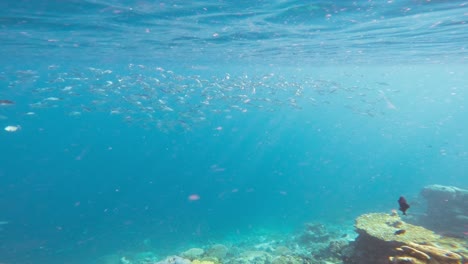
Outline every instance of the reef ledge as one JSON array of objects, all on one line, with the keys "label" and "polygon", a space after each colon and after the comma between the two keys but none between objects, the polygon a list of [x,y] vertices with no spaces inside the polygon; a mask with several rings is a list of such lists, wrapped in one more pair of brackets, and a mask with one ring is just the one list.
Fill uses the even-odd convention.
[{"label": "reef ledge", "polygon": [[358,236],[355,242],[353,242],[351,253],[344,262],[348,264],[386,264],[390,263],[401,264],[405,263],[424,264],[464,264],[468,263],[468,242],[462,239],[449,237],[443,237],[423,227],[410,224],[403,221],[398,214],[371,213],[362,215],[356,219],[355,226]]}]

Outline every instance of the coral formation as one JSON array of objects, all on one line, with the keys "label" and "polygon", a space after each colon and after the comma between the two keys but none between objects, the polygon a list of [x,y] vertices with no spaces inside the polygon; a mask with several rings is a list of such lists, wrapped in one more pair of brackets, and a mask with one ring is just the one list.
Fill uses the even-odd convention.
[{"label": "coral formation", "polygon": [[182,253],[181,256],[187,259],[193,260],[202,257],[205,252],[204,249],[200,248],[192,248]]},{"label": "coral formation", "polygon": [[168,257],[162,261],[157,262],[154,264],[191,264],[191,261],[187,259],[177,256],[171,256],[169,257]]},{"label": "coral formation", "polygon": [[305,261],[301,258],[296,256],[278,256],[272,259],[271,264],[303,264],[304,262]]},{"label": "coral formation", "polygon": [[342,259],[343,257],[343,253],[346,249],[348,247],[348,243],[347,241],[339,240],[333,240],[335,241],[330,241],[329,245],[322,253],[322,255],[325,255],[335,259]]},{"label": "coral formation", "polygon": [[108,262],[99,262],[99,264],[325,264],[329,263],[338,264],[342,263],[343,252],[348,249],[349,242],[353,239],[353,231],[350,224],[348,228],[342,225],[326,225],[318,223],[307,223],[305,227],[296,233],[285,235],[271,234],[249,237],[246,239],[230,245],[217,244],[192,248],[162,260],[156,257],[156,254],[150,251],[140,252],[127,252],[119,259],[115,256],[107,258]]},{"label": "coral formation", "polygon": [[319,223],[306,223],[305,225],[305,229],[299,238],[302,244],[303,243],[308,243],[325,242],[330,239],[330,235],[327,231],[324,225]]},{"label": "coral formation", "polygon": [[206,256],[215,258],[219,260],[221,260],[225,258],[229,250],[228,249],[225,245],[221,244],[216,244],[212,246],[206,251]]},{"label": "coral formation", "polygon": [[216,262],[211,260],[200,260],[196,259],[192,261],[192,264],[216,264]]},{"label": "coral formation", "polygon": [[[355,226],[359,235],[353,245],[354,249],[345,259],[345,263],[358,263],[362,264],[391,263],[401,264],[405,263],[424,264],[460,264],[467,259],[468,249],[468,242],[460,239],[442,237],[429,230],[422,227],[406,223],[396,215],[374,213],[363,215],[357,218]],[[406,230],[400,234],[395,233],[400,230]]]},{"label": "coral formation", "polygon": [[[357,218],[355,226],[359,235],[366,235],[381,241],[392,241],[404,243],[412,242],[421,243],[428,243],[440,237],[438,235],[428,229],[403,222],[398,215],[394,216],[382,213],[372,213],[363,215]],[[404,234],[397,234],[395,233],[400,230],[405,230]]]},{"label": "coral formation", "polygon": [[468,191],[457,188],[437,185],[433,185],[423,188],[422,195],[428,202],[427,217],[422,218],[424,224],[434,227],[437,231],[441,230],[461,233],[462,238],[434,232],[419,225],[414,216],[408,217],[413,223],[408,223],[401,219],[397,211],[393,210],[391,214],[377,213],[364,214],[358,217],[355,222],[355,230],[358,235],[355,240],[351,229],[345,232],[346,226],[341,225],[337,226],[316,223],[306,223],[304,229],[295,234],[280,237],[271,235],[252,237],[229,245],[217,244],[190,249],[186,251],[157,262],[155,253],[149,252],[141,252],[137,254],[128,254],[118,260],[114,254],[104,259],[106,264],[259,264],[419,264],[468,264],[468,241],[464,235],[468,226]]},{"label": "coral formation", "polygon": [[274,254],[279,255],[290,255],[292,252],[288,247],[284,246],[279,246],[275,248],[274,253]]},{"label": "coral formation", "polygon": [[409,263],[434,264],[461,264],[463,260],[462,256],[458,254],[438,247],[426,245],[421,245],[414,243],[409,243],[409,246],[403,246],[396,248],[397,253],[398,251],[399,256],[393,256],[389,257],[390,263],[407,263],[410,261]]},{"label": "coral formation", "polygon": [[468,190],[461,189],[456,187],[437,185],[430,185],[423,188],[421,192],[421,196],[424,197],[427,202],[427,206],[426,215],[420,218],[420,220],[423,225],[436,231],[449,235],[461,236],[463,233],[468,231]]},{"label": "coral formation", "polygon": [[262,251],[246,251],[242,253],[241,254],[241,255],[230,262],[230,263],[235,264],[266,264],[270,263],[273,258],[269,253]]}]

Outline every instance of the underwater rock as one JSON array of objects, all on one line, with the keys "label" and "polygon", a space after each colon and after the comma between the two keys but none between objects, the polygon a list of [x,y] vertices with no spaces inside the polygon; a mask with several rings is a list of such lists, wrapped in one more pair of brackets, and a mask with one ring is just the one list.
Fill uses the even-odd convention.
[{"label": "underwater rock", "polygon": [[205,252],[202,248],[192,248],[182,253],[181,256],[188,259],[192,260],[201,258]]},{"label": "underwater rock", "polygon": [[225,258],[229,250],[225,245],[220,244],[216,244],[212,246],[206,251],[206,256],[209,257],[213,257],[219,260],[221,260]]},{"label": "underwater rock", "polygon": [[468,201],[466,200],[468,197],[468,190],[463,189],[451,186],[435,185],[431,185],[424,187],[422,191],[421,190],[421,195],[432,202],[444,204],[448,202],[453,204],[454,203],[466,204]]},{"label": "underwater rock", "polygon": [[[444,238],[425,228],[407,223],[401,220],[399,216],[379,213],[361,215],[356,220],[355,226],[359,236],[353,244],[353,252],[342,259],[345,263],[362,264],[390,263],[439,264],[460,264],[467,259],[468,249],[468,242],[460,239],[452,238]],[[400,230],[405,230],[405,232],[396,232]]]},{"label": "underwater rock", "polygon": [[435,231],[450,235],[460,236],[463,233],[468,231],[467,227],[468,225],[468,190],[461,189],[456,187],[439,185],[430,185],[423,188],[421,192],[421,196],[424,197],[427,202],[427,206],[426,215],[420,219],[422,225],[432,229]]}]

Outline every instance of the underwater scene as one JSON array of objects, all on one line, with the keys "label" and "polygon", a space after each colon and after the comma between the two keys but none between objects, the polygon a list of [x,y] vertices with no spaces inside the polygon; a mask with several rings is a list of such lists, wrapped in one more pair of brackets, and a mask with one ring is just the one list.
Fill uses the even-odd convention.
[{"label": "underwater scene", "polygon": [[468,2],[456,0],[359,0],[355,1],[243,0],[47,0],[2,0],[0,10],[0,264],[404,264],[468,264]]}]

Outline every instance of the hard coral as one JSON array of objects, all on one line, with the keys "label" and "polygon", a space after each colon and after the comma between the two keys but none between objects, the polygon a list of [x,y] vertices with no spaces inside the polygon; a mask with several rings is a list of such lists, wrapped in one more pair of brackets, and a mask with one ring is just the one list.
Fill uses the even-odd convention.
[{"label": "hard coral", "polygon": [[396,251],[399,252],[399,256],[394,256],[389,258],[390,262],[398,264],[404,263],[431,264],[461,264],[463,259],[461,255],[444,249],[433,246],[425,245],[421,245],[414,243],[409,243],[409,246],[403,246],[396,248]]},{"label": "hard coral", "polygon": [[155,263],[158,264],[191,264],[190,260],[177,256],[170,256],[165,259],[165,260],[157,262]]},{"label": "hard coral", "polygon": [[[393,216],[388,214],[378,213],[373,213],[367,214],[361,216],[356,219],[356,229],[360,235],[368,235],[381,241],[388,242],[394,241],[397,242],[406,243],[410,242],[425,243],[435,240],[440,237],[433,232],[422,227],[409,224],[402,221],[399,216]],[[405,229],[404,235],[396,233],[400,229]]]},{"label": "hard coral", "polygon": [[183,257],[191,260],[196,259],[201,257],[205,252],[202,248],[192,248],[182,253],[181,256]]},{"label": "hard coral", "polygon": [[397,252],[401,252],[404,255],[408,255],[417,259],[425,261],[429,261],[431,258],[430,256],[423,252],[415,249],[408,246],[402,246],[396,249]]},{"label": "hard coral", "polygon": [[414,243],[409,243],[408,249],[409,248],[413,248],[413,250],[416,250],[425,253],[429,256],[431,261],[428,262],[430,263],[434,263],[455,264],[461,264],[462,262],[462,256],[458,254],[445,249],[440,248],[435,246],[425,245],[421,245]]},{"label": "hard coral", "polygon": [[206,256],[211,257],[213,257],[221,260],[221,259],[225,258],[229,250],[225,245],[220,244],[216,244],[212,246],[206,251]]},{"label": "hard coral", "polygon": [[213,261],[205,260],[200,260],[196,259],[192,261],[192,264],[217,264]]},{"label": "hard coral", "polygon": [[406,257],[390,257],[389,260],[391,264],[425,264],[426,262],[418,260],[418,259],[412,257],[408,257],[404,256]]},{"label": "hard coral", "polygon": [[[404,264],[408,263],[417,264],[457,264],[466,263],[468,248],[468,244],[466,241],[454,238],[449,238],[442,237],[427,229],[403,222],[399,217],[385,214],[367,214],[359,217],[356,221],[356,228],[359,235],[353,246],[354,249],[351,255],[346,255],[346,263],[372,264],[379,263],[385,263]],[[405,229],[396,229],[395,224],[397,222],[399,227]],[[397,232],[400,230],[405,230],[405,232]]]}]

